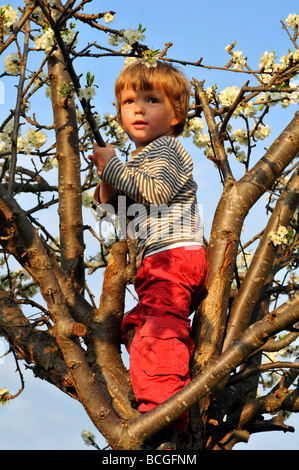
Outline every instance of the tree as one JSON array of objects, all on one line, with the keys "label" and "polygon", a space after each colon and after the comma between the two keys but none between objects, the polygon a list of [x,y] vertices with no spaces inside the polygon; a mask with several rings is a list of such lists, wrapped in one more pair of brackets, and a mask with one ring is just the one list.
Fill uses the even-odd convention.
[{"label": "tree", "polygon": [[[191,67],[193,76],[202,68],[212,68],[201,60],[190,63],[168,57],[171,42],[162,50],[153,50],[145,46],[144,28],[115,30],[109,26],[115,12],[106,12],[92,15],[84,13],[84,6],[92,1],[28,0],[20,7],[20,14],[8,5],[0,8],[0,52],[14,51],[4,58],[5,70],[0,78],[16,83],[15,109],[8,111],[0,129],[1,182],[0,187],[0,234],[2,268],[0,295],[0,331],[18,361],[24,361],[37,377],[48,381],[82,404],[94,424],[113,449],[137,449],[145,438],[174,420],[188,408],[191,414],[189,432],[178,440],[178,449],[231,449],[238,441],[247,441],[251,433],[275,430],[292,431],[283,421],[287,413],[298,411],[296,344],[298,333],[299,307],[298,286],[295,271],[298,266],[298,223],[299,177],[298,172],[299,130],[298,111],[278,137],[261,155],[258,143],[270,133],[266,121],[275,107],[298,103],[298,91],[294,82],[299,66],[298,30],[299,16],[290,14],[282,25],[290,40],[292,49],[278,63],[273,53],[264,53],[257,70],[251,69],[241,51],[235,51],[235,43],[226,48],[230,60],[225,66],[213,68],[252,78],[255,85],[232,86],[218,92],[217,87],[192,78],[193,98],[184,137],[190,139],[217,168],[222,187],[210,234],[206,240],[209,266],[209,278],[205,297],[194,316],[192,329],[196,347],[192,365],[192,382],[169,400],[149,413],[141,415],[132,407],[128,397],[130,386],[129,372],[124,364],[120,346],[120,325],[124,311],[126,291],[134,279],[134,245],[117,231],[104,239],[84,222],[82,204],[96,184],[96,176],[87,158],[93,139],[105,146],[103,134],[117,145],[124,161],[130,153],[130,144],[112,115],[105,115],[102,121],[91,104],[97,81],[89,71],[83,77],[75,65],[80,58],[123,57],[128,61],[142,60],[153,66],[157,58]],[[269,196],[264,217],[264,228],[244,243],[240,237],[248,214],[266,192]],[[49,93],[53,115],[48,123],[45,114],[38,116],[30,108],[30,102],[46,88]],[[80,31],[76,30],[74,21],[100,32],[108,44],[88,43],[79,50]],[[59,239],[50,223],[40,223],[37,213],[56,205],[59,218]],[[86,274],[96,276],[104,266],[105,273],[100,302],[96,304]],[[87,231],[93,234],[99,246],[98,256],[85,257],[84,237]],[[58,166],[58,182],[51,184],[49,169]],[[6,388],[1,390],[1,402],[14,399]],[[242,124],[244,129],[233,129],[234,122]],[[95,217],[106,218],[104,214],[95,213]],[[255,250],[251,258],[249,247]],[[271,419],[263,418],[270,413]]]}]

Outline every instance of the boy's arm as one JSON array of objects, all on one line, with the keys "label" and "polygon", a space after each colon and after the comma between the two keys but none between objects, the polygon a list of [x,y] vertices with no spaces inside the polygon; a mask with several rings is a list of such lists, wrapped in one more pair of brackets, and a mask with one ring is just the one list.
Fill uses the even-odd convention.
[{"label": "boy's arm", "polygon": [[101,203],[104,203],[111,199],[115,194],[116,193],[116,189],[111,185],[110,184],[103,181],[102,181],[100,186],[99,199]]},{"label": "boy's arm", "polygon": [[105,203],[111,199],[117,192],[117,191],[114,187],[107,183],[103,181],[100,181],[97,185],[95,189],[94,195],[93,197],[96,203],[99,204]]}]

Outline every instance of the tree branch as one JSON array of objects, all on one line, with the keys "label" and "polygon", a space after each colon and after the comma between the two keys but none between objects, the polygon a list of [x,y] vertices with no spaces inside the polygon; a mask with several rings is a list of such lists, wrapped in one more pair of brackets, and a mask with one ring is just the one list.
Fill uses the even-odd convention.
[{"label": "tree branch", "polygon": [[269,220],[266,228],[261,238],[257,249],[243,281],[239,292],[233,304],[229,318],[226,336],[223,346],[223,350],[229,347],[232,341],[243,332],[249,322],[250,316],[255,305],[259,298],[267,277],[272,267],[277,249],[269,239],[269,233],[272,231],[276,232],[279,225],[286,226],[288,225],[299,203],[299,173],[295,172],[285,189],[278,200],[275,208]]},{"label": "tree branch", "polygon": [[[224,352],[214,361],[205,367],[200,374],[195,377],[192,381],[176,394],[162,404],[150,411],[142,415],[138,420],[134,420],[125,427],[123,431],[123,438],[127,439],[136,445],[136,440],[143,440],[152,433],[168,425],[194,404],[205,397],[208,394],[233,370],[241,364],[256,350],[263,345],[268,338],[296,323],[299,319],[299,293],[297,292],[293,298],[285,303],[261,320],[252,325],[233,343],[229,349]],[[129,436],[125,433],[129,432]]]}]

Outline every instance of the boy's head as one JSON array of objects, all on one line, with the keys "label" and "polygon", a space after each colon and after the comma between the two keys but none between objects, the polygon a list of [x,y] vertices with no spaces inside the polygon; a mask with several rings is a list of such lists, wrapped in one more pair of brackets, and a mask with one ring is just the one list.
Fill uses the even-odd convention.
[{"label": "boy's head", "polygon": [[189,108],[190,91],[189,82],[181,71],[168,62],[157,61],[156,66],[150,67],[141,62],[136,61],[123,69],[115,84],[115,94],[117,102],[117,109],[118,121],[122,126],[121,113],[121,93],[124,89],[143,90],[151,90],[156,87],[161,88],[170,102],[176,117],[179,122],[174,127],[174,135],[177,136],[183,132],[186,119]]}]

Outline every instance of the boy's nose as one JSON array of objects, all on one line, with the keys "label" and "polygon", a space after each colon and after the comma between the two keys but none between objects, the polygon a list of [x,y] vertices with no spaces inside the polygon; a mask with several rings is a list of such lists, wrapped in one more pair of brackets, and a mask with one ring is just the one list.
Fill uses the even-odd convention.
[{"label": "boy's nose", "polygon": [[135,105],[135,114],[143,114],[144,112],[144,105],[143,107],[142,103],[138,103],[138,101]]}]

